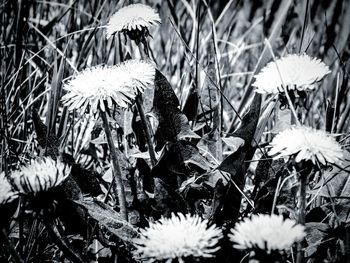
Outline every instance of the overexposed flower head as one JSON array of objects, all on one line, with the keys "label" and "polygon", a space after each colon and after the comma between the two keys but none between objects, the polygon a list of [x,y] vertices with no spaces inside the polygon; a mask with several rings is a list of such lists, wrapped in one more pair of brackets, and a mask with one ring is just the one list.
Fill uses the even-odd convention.
[{"label": "overexposed flower head", "polygon": [[7,179],[6,180],[5,174],[6,173],[2,172],[0,174],[0,205],[3,204],[8,203],[12,201],[17,198],[18,194],[16,191],[14,191],[11,185]]},{"label": "overexposed flower head", "polygon": [[158,222],[150,224],[149,228],[141,230],[140,237],[135,240],[136,251],[133,253],[146,262],[152,262],[162,260],[169,262],[176,258],[182,263],[182,258],[190,256],[195,257],[213,257],[215,252],[219,250],[217,244],[223,233],[214,225],[208,227],[208,220],[202,220],[198,215],[192,216],[188,214],[184,215],[179,213],[178,215],[172,214],[172,218],[162,218]]},{"label": "overexposed flower head", "polygon": [[138,94],[143,92],[147,85],[153,84],[155,69],[153,65],[145,61],[137,60],[128,60],[115,66],[98,66],[93,68],[89,68],[79,73],[63,87],[68,92],[62,98],[63,104],[68,107],[69,110],[80,109],[84,112],[89,105],[93,113],[95,113],[99,110],[105,111],[107,107],[112,107],[113,103],[122,108],[127,108],[133,101]]},{"label": "overexposed flower head", "polygon": [[272,251],[286,251],[290,249],[293,243],[303,239],[305,235],[304,230],[304,226],[298,224],[293,220],[287,219],[283,220],[283,216],[277,215],[253,215],[250,220],[248,217],[236,225],[234,229],[231,230],[230,239],[234,244],[234,247],[241,250],[254,249],[259,248],[257,249],[265,250],[269,253]]},{"label": "overexposed flower head", "polygon": [[262,69],[260,73],[255,76],[255,81],[252,85],[256,88],[256,92],[264,94],[275,94],[283,92],[283,85],[290,90],[299,90],[303,91],[309,89],[311,90],[315,88],[315,82],[319,81],[324,78],[324,76],[330,73],[329,67],[320,60],[316,58],[312,58],[305,54],[301,55],[291,54],[269,63]]},{"label": "overexposed flower head", "polygon": [[47,191],[52,188],[59,186],[67,178],[70,173],[71,168],[60,161],[55,161],[49,157],[32,161],[29,165],[23,166],[17,171],[12,172],[11,177],[13,184],[18,190],[21,194],[35,194],[40,192]]},{"label": "overexposed flower head", "polygon": [[318,162],[324,165],[328,163],[340,163],[344,158],[344,153],[340,145],[333,136],[323,131],[304,126],[292,126],[292,127],[283,131],[276,135],[270,144],[272,148],[269,152],[269,156],[277,155],[272,158],[276,159],[293,155],[295,155],[295,161],[300,162],[303,160],[310,160],[315,164]]},{"label": "overexposed flower head", "polygon": [[142,4],[134,4],[123,7],[119,10],[111,17],[107,26],[107,38],[116,33],[128,31],[141,31],[146,30],[148,33],[148,29],[153,25],[160,24],[161,20],[158,13],[152,8],[146,5]]}]

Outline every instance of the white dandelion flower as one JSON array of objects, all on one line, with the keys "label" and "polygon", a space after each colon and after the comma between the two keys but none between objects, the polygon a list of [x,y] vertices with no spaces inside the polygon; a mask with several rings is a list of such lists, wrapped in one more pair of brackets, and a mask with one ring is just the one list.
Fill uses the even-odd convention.
[{"label": "white dandelion flower", "polygon": [[301,55],[291,54],[269,63],[262,69],[260,73],[255,76],[255,81],[252,85],[256,88],[256,93],[269,94],[275,94],[283,92],[283,85],[290,90],[298,90],[303,91],[308,89],[310,90],[315,89],[315,82],[319,81],[324,78],[324,76],[330,73],[329,67],[319,59],[310,57],[305,54]]},{"label": "white dandelion flower", "polygon": [[18,190],[21,194],[35,194],[40,192],[47,191],[52,188],[59,186],[67,178],[70,173],[71,168],[60,161],[55,161],[49,157],[32,161],[29,165],[23,166],[17,171],[12,172],[11,177],[13,184]]},{"label": "white dandelion flower", "polygon": [[277,215],[253,215],[250,220],[248,217],[236,225],[234,229],[231,230],[231,234],[229,234],[230,240],[234,243],[234,247],[241,250],[256,249],[266,250],[269,254],[273,251],[288,251],[294,243],[304,238],[305,234],[305,229],[303,225],[298,224],[293,220],[287,219],[283,220],[283,216]]},{"label": "white dandelion flower", "polygon": [[122,108],[127,108],[139,93],[143,93],[144,89],[149,85],[153,83],[155,73],[155,69],[153,65],[145,61],[135,60],[128,60],[115,66],[99,66],[87,69],[79,73],[71,80],[63,88],[68,92],[62,98],[63,105],[68,106],[68,110],[81,109],[83,113],[89,105],[93,113],[95,113],[99,110],[106,111],[106,107],[110,107],[114,104]]},{"label": "white dandelion flower", "polygon": [[159,15],[156,10],[146,5],[142,4],[134,4],[123,7],[119,10],[111,17],[107,26],[107,38],[116,33],[123,32],[131,32],[133,31],[148,32],[148,29],[152,26],[160,23],[161,21]]},{"label": "white dandelion flower", "polygon": [[181,263],[183,258],[190,256],[195,257],[213,257],[215,252],[220,249],[217,245],[219,240],[222,236],[222,232],[214,225],[208,227],[208,220],[202,220],[198,215],[192,216],[188,214],[186,216],[180,213],[176,215],[173,213],[171,218],[162,218],[158,222],[150,224],[149,228],[141,230],[140,237],[134,240],[136,248],[134,255],[146,262],[154,262],[160,260],[166,260],[166,262],[170,262],[174,259],[178,259]]},{"label": "white dandelion flower", "polygon": [[293,155],[295,155],[295,161],[300,162],[303,160],[310,160],[315,164],[318,162],[324,165],[328,163],[341,163],[344,158],[344,153],[340,145],[333,136],[323,131],[304,126],[292,126],[292,127],[283,131],[276,135],[270,144],[271,148],[269,155],[276,159]]},{"label": "white dandelion flower", "polygon": [[2,172],[0,174],[0,205],[11,202],[12,201],[18,197],[18,192],[13,190],[12,186],[11,185],[7,179],[6,180],[5,174],[6,173]]}]

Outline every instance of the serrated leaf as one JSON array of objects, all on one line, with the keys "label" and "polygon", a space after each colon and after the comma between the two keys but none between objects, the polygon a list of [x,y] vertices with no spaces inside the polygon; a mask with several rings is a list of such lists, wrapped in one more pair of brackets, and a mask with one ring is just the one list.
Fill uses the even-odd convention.
[{"label": "serrated leaf", "polygon": [[89,215],[94,219],[101,225],[108,229],[112,233],[125,242],[131,243],[133,238],[137,237],[138,234],[136,229],[129,223],[127,221],[123,220],[120,214],[107,205],[99,201],[95,200],[91,201],[87,200],[81,200],[79,201],[74,201],[78,204],[81,205],[87,209]]}]

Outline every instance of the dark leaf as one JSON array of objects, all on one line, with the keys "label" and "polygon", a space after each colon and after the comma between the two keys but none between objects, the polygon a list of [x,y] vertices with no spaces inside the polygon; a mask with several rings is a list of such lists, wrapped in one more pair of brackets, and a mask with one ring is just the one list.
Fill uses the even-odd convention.
[{"label": "dark leaf", "polygon": [[[208,63],[206,69],[206,73],[202,90],[201,91],[201,105],[202,103],[201,113],[206,112],[210,113],[209,119],[213,124],[213,129],[219,126],[220,120],[220,101],[221,95],[218,84],[217,77],[217,71],[215,62],[216,58],[213,41],[210,41],[208,45]],[[212,113],[214,109],[214,114]]]},{"label": "dark leaf", "polygon": [[199,98],[198,97],[198,93],[195,87],[190,89],[189,94],[183,108],[183,112],[190,122],[196,119],[197,115]]},{"label": "dark leaf", "polygon": [[333,123],[335,120],[333,119],[334,115],[334,111],[335,109],[331,102],[329,101],[328,100],[326,111],[326,131],[330,133],[332,132],[332,127]]},{"label": "dark leaf", "polygon": [[248,112],[242,119],[240,127],[235,131],[233,135],[242,138],[245,142],[244,146],[242,146],[235,152],[231,154],[219,165],[218,170],[229,173],[234,183],[230,183],[227,188],[227,190],[223,204],[223,208],[221,211],[220,220],[227,221],[233,224],[238,217],[241,200],[241,191],[243,191],[247,166],[246,160],[250,160],[253,156],[254,150],[251,145],[255,132],[259,117],[260,111],[261,98],[260,95],[255,95]]},{"label": "dark leaf", "polygon": [[197,143],[197,147],[200,149],[201,153],[214,163],[217,163],[222,161],[222,140],[219,133],[217,129],[214,131],[206,134],[202,136],[201,140]]},{"label": "dark leaf", "polygon": [[51,132],[47,136],[47,127],[42,121],[36,109],[33,108],[32,115],[35,130],[37,137],[38,144],[43,148],[43,154],[47,156],[49,156],[53,159],[56,160],[59,155],[59,148],[60,144],[59,140],[55,134]]},{"label": "dark leaf", "polygon": [[177,175],[184,177],[188,176],[195,171],[201,173],[210,170],[208,163],[205,158],[200,155],[198,148],[189,142],[180,140],[174,143],[166,150],[155,167],[152,169],[151,174],[153,177],[157,177],[162,179],[166,183],[175,187],[178,187],[177,179]]},{"label": "dark leaf", "polygon": [[172,88],[170,84],[167,80],[166,78],[160,71],[156,70],[154,85],[155,85],[155,90],[154,94],[153,107],[159,109],[164,109],[168,107],[172,108],[176,108],[180,106],[179,101]]},{"label": "dark leaf", "polygon": [[76,201],[76,203],[81,205],[87,209],[89,215],[98,222],[100,226],[102,226],[106,228],[112,233],[125,242],[131,243],[133,238],[134,238],[138,235],[136,229],[130,224],[124,220],[122,218],[119,213],[118,213],[107,205],[99,201],[95,200],[91,201],[85,200]]},{"label": "dark leaf", "polygon": [[63,154],[64,162],[68,163],[71,167],[71,175],[75,180],[79,186],[83,193],[92,195],[93,196],[97,196],[103,193],[99,184],[104,182],[101,179],[101,175],[94,171],[90,171],[82,167],[81,165],[76,163],[72,155],[66,154]]},{"label": "dark leaf", "polygon": [[180,212],[185,214],[189,212],[189,209],[187,204],[181,195],[174,191],[173,188],[166,184],[160,179],[156,177],[155,182],[155,189],[154,193],[155,207],[155,213],[158,215],[162,215],[166,217],[170,217],[172,212]]},{"label": "dark leaf", "polygon": [[63,183],[61,186],[61,188],[66,199],[75,200],[79,200],[83,198],[81,189],[73,177],[70,175]]},{"label": "dark leaf", "polygon": [[157,140],[169,141],[171,142],[187,138],[201,138],[191,130],[187,117],[177,108],[167,108],[157,114],[159,125],[155,136]]},{"label": "dark leaf", "polygon": [[250,105],[249,110],[243,117],[241,121],[239,128],[232,134],[245,140],[246,144],[246,145],[250,145],[254,137],[255,132],[259,118],[260,115],[261,97],[259,94],[256,94],[253,99]]}]

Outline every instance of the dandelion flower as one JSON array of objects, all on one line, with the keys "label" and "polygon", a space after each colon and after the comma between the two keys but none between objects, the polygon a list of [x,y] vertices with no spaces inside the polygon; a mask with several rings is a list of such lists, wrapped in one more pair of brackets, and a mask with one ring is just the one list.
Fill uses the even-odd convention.
[{"label": "dandelion flower", "polygon": [[63,104],[68,107],[69,110],[80,109],[84,112],[89,105],[93,113],[95,113],[99,110],[106,111],[106,107],[110,107],[114,104],[123,108],[127,108],[132,102],[138,94],[143,92],[147,85],[151,84],[154,78],[155,70],[154,66],[148,62],[137,60],[128,60],[116,66],[99,66],[87,69],[81,72],[77,75],[64,86],[64,88],[68,93],[62,97]]},{"label": "dandelion flower", "polygon": [[260,73],[255,76],[255,81],[252,85],[256,88],[256,92],[264,94],[275,94],[283,92],[282,84],[289,90],[295,90],[304,91],[308,89],[313,90],[315,87],[314,83],[324,78],[324,76],[330,73],[329,67],[320,60],[316,58],[312,58],[305,54],[301,55],[291,54],[269,63],[262,69]]},{"label": "dandelion flower", "polygon": [[162,218],[159,222],[151,223],[149,228],[142,230],[139,238],[135,239],[136,250],[134,254],[147,262],[153,262],[163,260],[169,262],[177,258],[179,262],[182,262],[182,258],[190,256],[195,257],[213,257],[213,255],[219,248],[217,244],[222,235],[221,230],[214,225],[207,227],[208,220],[203,220],[197,215],[193,216],[180,214],[172,214],[172,218]]},{"label": "dandelion flower", "polygon": [[0,174],[0,205],[8,203],[12,201],[17,198],[18,194],[17,192],[13,190],[11,185],[7,179],[6,180],[5,173],[3,172],[1,173]]},{"label": "dandelion flower", "polygon": [[20,193],[27,194],[35,194],[40,192],[47,191],[52,188],[59,186],[68,176],[70,172],[70,167],[66,165],[60,161],[55,161],[49,157],[44,158],[46,159],[41,159],[32,161],[29,165],[21,167],[19,171],[15,171],[11,174],[11,178],[13,182],[13,185],[17,188]]},{"label": "dandelion flower", "polygon": [[300,162],[303,160],[311,160],[315,165],[317,161],[325,166],[328,163],[340,163],[344,158],[344,153],[340,145],[333,136],[323,131],[304,126],[292,126],[292,127],[283,131],[276,135],[270,144],[272,148],[269,152],[269,156],[277,155],[273,157],[276,159],[283,157],[288,157],[292,155],[296,155],[295,160],[296,162]]},{"label": "dandelion flower", "polygon": [[149,35],[148,31],[151,26],[158,24],[161,22],[159,15],[154,9],[146,5],[142,4],[133,4],[124,7],[119,10],[111,17],[109,22],[107,25],[107,38],[116,33],[122,32],[128,34],[131,39],[135,40],[140,39],[141,36],[147,37]]},{"label": "dandelion flower", "polygon": [[231,230],[230,239],[234,244],[234,247],[241,250],[252,249],[256,249],[267,250],[268,254],[274,251],[286,251],[290,249],[293,243],[303,239],[305,235],[304,230],[304,226],[298,224],[294,221],[289,219],[284,220],[282,216],[278,215],[253,215],[251,219],[247,218],[243,221],[237,224],[235,228]]}]

